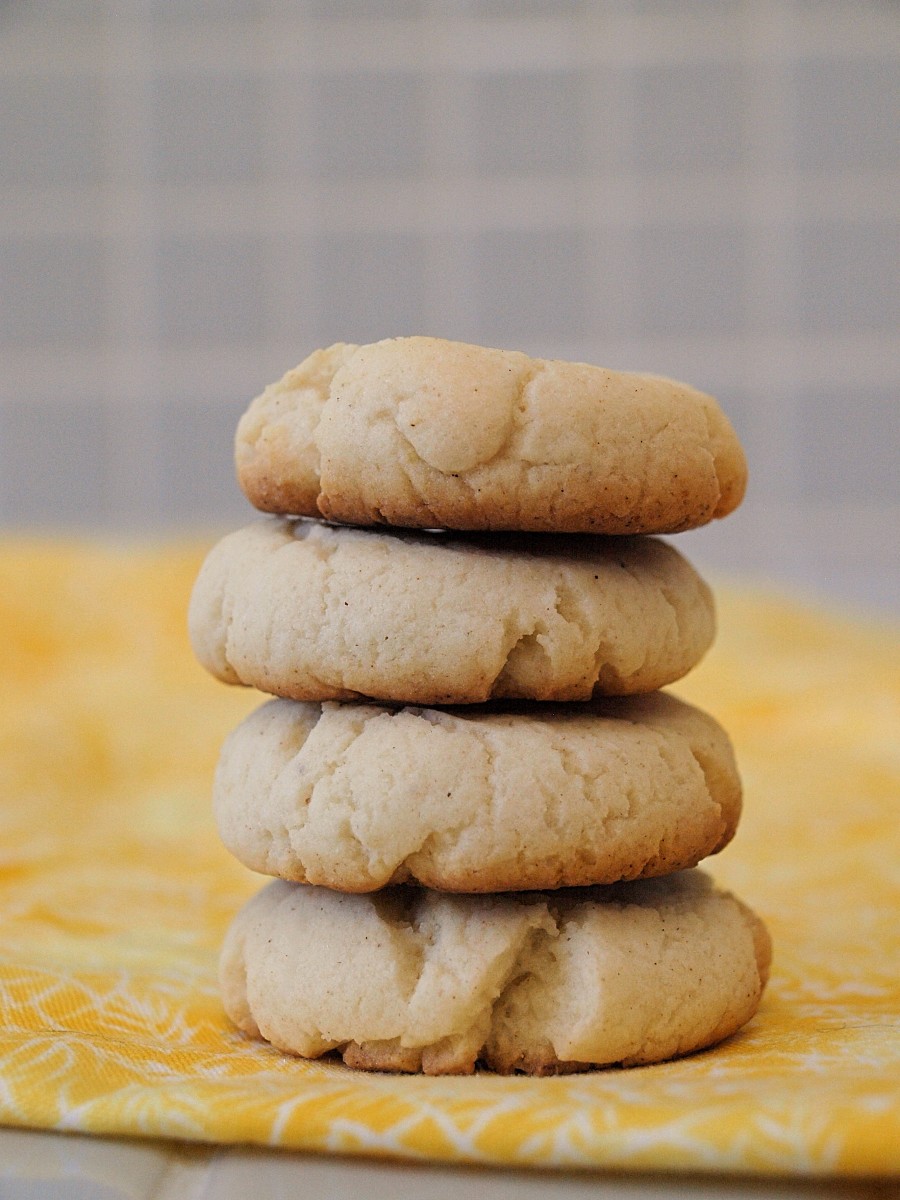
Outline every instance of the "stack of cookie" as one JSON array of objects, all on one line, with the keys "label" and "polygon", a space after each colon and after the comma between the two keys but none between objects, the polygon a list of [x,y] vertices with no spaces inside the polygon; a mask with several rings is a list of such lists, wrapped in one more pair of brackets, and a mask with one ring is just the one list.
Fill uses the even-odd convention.
[{"label": "stack of cookie", "polygon": [[742,498],[746,465],[731,426],[711,398],[671,381],[425,338],[408,338],[318,351],[254,402],[237,429],[237,474],[250,501],[272,515],[218,543],[201,570],[191,603],[190,632],[199,660],[219,678],[274,694],[226,741],[215,780],[215,809],[223,842],[249,868],[278,877],[240,912],[226,938],[221,975],[226,1011],[240,1029],[306,1058],[337,1050],[354,1067],[433,1073],[471,1072],[478,1061],[496,1070],[547,1073],[663,1060],[717,1042],[751,1018],[768,969],[769,940],[758,918],[693,867],[731,840],[740,812],[740,784],[728,738],[712,718],[658,689],[689,672],[713,641],[714,617],[710,590],[675,549],[645,534],[677,532],[729,513]]}]

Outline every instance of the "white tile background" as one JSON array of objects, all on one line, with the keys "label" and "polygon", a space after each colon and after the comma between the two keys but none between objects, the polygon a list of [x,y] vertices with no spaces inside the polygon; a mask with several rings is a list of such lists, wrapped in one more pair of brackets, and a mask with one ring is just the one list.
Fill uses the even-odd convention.
[{"label": "white tile background", "polygon": [[753,485],[739,514],[680,543],[703,568],[760,577],[887,609],[900,593],[900,104],[900,4],[893,0],[134,0],[0,0],[0,520],[6,527],[137,532],[234,526],[250,514],[231,477],[231,439],[236,418],[254,394],[320,343],[424,332],[679,376],[719,396],[749,450]]}]

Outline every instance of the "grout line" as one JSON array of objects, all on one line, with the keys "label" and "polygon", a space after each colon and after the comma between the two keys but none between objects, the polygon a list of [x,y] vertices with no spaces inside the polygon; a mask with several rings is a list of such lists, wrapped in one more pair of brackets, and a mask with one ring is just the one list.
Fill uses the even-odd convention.
[{"label": "grout line", "polygon": [[[639,300],[637,282],[634,276],[634,241],[631,231],[643,224],[646,211],[647,191],[639,182],[634,169],[635,129],[635,102],[631,76],[625,83],[625,73],[621,71],[614,94],[607,94],[607,101],[615,104],[614,117],[606,136],[606,159],[618,173],[606,180],[607,201],[616,218],[608,224],[617,232],[614,262],[617,269],[620,303],[619,326],[624,332],[637,326]],[[623,15],[613,4],[598,10],[594,36],[588,39],[591,43],[606,43],[616,63],[632,63],[640,39],[636,37],[634,23],[627,11]],[[621,361],[633,365],[641,362],[640,358],[630,357],[627,353]]]},{"label": "grout line", "polygon": [[[124,235],[109,242],[107,256],[109,276],[108,321],[110,340],[105,357],[105,406],[110,442],[107,470],[109,514],[115,524],[123,515],[150,524],[161,516],[163,484],[159,420],[159,357],[155,326],[157,221],[150,181],[149,141],[152,124],[149,90],[153,58],[147,22],[121,19],[123,4],[108,0],[105,11],[105,25],[109,45],[106,81],[109,130],[109,176],[113,185],[106,195],[105,223],[121,228]],[[141,11],[140,0],[129,0],[131,13]]]},{"label": "grout line", "polygon": [[[414,223],[423,231],[425,251],[425,304],[423,332],[452,337],[465,336],[472,325],[471,298],[473,286],[469,256],[460,252],[459,240],[452,235],[466,227],[464,217],[478,210],[478,200],[468,180],[455,168],[471,135],[471,96],[465,80],[446,63],[443,45],[447,35],[441,0],[426,0],[421,29],[427,88],[425,139],[428,154],[421,189],[414,190]],[[406,205],[401,202],[399,211],[406,212]]]},{"label": "grout line", "polygon": [[[285,182],[282,163],[269,156],[273,183],[153,185],[165,212],[154,212],[154,229],[161,234],[257,234],[260,229],[282,239],[321,228],[326,231],[419,229],[425,233],[488,227],[625,229],[647,225],[695,226],[738,223],[764,233],[792,231],[801,220],[800,187],[815,196],[816,209],[805,221],[812,226],[896,222],[900,171],[798,172],[759,164],[759,170],[733,169],[707,173],[606,171],[602,166],[567,175],[489,177],[440,171],[437,151],[460,145],[465,117],[450,110],[463,102],[449,97],[457,88],[430,80],[435,143],[423,178],[363,177],[332,183],[319,181]],[[129,241],[148,228],[145,210],[148,189],[127,179],[108,187],[0,187],[0,221],[6,238],[83,237],[86,210],[97,224],[97,233],[112,242]],[[599,112],[605,89],[590,82],[587,106]]]},{"label": "grout line", "polygon": [[[625,281],[623,240],[621,234],[612,232],[616,225],[624,229],[628,202],[623,200],[618,163],[623,160],[620,112],[623,103],[620,72],[593,69],[585,72],[581,118],[585,160],[584,170],[577,184],[577,221],[589,234],[585,282],[588,295],[594,295],[597,311],[586,314],[585,337],[591,348],[586,356],[602,361],[606,358],[605,348],[611,339],[624,336],[626,328],[622,291],[628,286]],[[610,5],[584,6],[580,9],[580,41],[589,42],[609,36]]]},{"label": "grout line", "polygon": [[[554,339],[559,357],[582,358],[592,343],[596,347],[588,357],[614,369],[641,369],[671,374],[679,363],[702,363],[710,385],[744,391],[753,382],[754,404],[784,406],[795,392],[842,388],[853,394],[872,389],[896,389],[900,384],[900,370],[894,335],[889,331],[795,336],[781,332],[763,335],[679,335],[631,337],[611,331],[601,339],[593,335],[587,347],[583,338]],[[42,344],[38,347],[4,348],[4,370],[0,386],[0,401],[45,400],[51,395],[61,408],[101,394],[132,408],[159,402],[159,371],[134,366],[136,353],[143,355],[143,347],[108,344],[103,353],[90,346]],[[223,340],[158,347],[156,352],[167,360],[167,374],[208,396],[210,380],[232,379],[236,386],[253,388],[260,382],[244,348]],[[311,347],[273,338],[274,351],[291,355]],[[457,285],[463,303],[467,294]],[[747,360],[755,364],[748,376]]]},{"label": "grout line", "polygon": [[[261,184],[255,181],[252,185],[255,215],[245,232],[261,230],[265,236],[264,279],[267,301],[269,334],[262,350],[259,380],[254,396],[272,379],[297,364],[313,347],[318,307],[318,290],[309,283],[315,278],[310,249],[319,225],[313,191],[304,180],[279,186],[287,167],[310,141],[312,115],[307,96],[303,94],[304,78],[297,73],[261,72],[266,105],[262,118]],[[280,25],[263,13],[256,34],[256,58],[261,66],[274,59],[283,40]],[[232,204],[223,207],[232,210]]]},{"label": "grout line", "polygon": [[[620,5],[597,4],[591,7],[603,19],[607,37],[587,41],[577,36],[578,23],[551,17],[509,16],[501,18],[451,15],[430,0],[428,26],[435,40],[432,49],[434,65],[463,73],[553,69],[574,64],[583,66],[693,64],[736,58],[740,39],[740,13],[713,10],[630,13]],[[157,66],[160,71],[217,73],[275,71],[296,68],[298,44],[315,72],[373,70],[373,45],[378,47],[377,70],[418,70],[421,63],[420,18],[314,18],[286,13],[278,17],[279,34],[266,61],[260,64],[254,51],[253,22],[238,18],[196,19],[187,24],[156,25]],[[836,61],[866,58],[894,61],[900,56],[900,38],[894,17],[870,7],[865,20],[850,6],[822,1],[804,7],[795,20],[796,44],[774,43],[769,51],[778,58],[802,57]],[[66,38],[50,39],[37,25],[9,40],[5,75],[16,78],[97,75],[94,17],[67,22]],[[149,28],[149,18],[138,10],[127,10],[116,16],[116,29],[134,33]],[[124,63],[113,61],[109,70],[129,73]],[[780,2],[782,12],[790,7],[786,0]]]},{"label": "grout line", "polygon": [[[788,504],[796,497],[798,471],[791,466],[796,456],[796,432],[792,406],[784,400],[797,386],[797,345],[793,337],[782,338],[776,354],[760,353],[761,344],[785,327],[787,313],[783,308],[791,277],[796,205],[795,175],[777,168],[787,162],[791,132],[784,119],[787,112],[785,63],[775,48],[789,41],[783,23],[783,4],[776,0],[760,0],[745,15],[743,34],[748,57],[747,78],[746,180],[741,216],[748,235],[746,338],[741,353],[748,391],[754,398],[752,431],[760,467],[750,469],[771,496]],[[781,214],[779,222],[766,219],[772,211]]]}]

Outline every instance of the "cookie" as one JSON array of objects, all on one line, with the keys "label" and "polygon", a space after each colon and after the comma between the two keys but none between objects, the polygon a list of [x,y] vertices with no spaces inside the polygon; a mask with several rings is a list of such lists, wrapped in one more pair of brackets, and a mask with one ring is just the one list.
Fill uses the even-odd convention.
[{"label": "cookie", "polygon": [[714,399],[686,385],[652,375],[617,372],[586,364],[535,359],[523,354],[424,337],[408,337],[361,346],[339,344],[313,354],[255,400],[238,425],[235,454],[239,483],[254,506],[269,512],[322,517],[351,524],[617,534],[668,533],[694,528],[730,512],[741,502],[746,484],[746,462],[734,430]]},{"label": "cookie", "polygon": [[378,532],[269,518],[225,537],[208,555],[194,588],[189,615],[191,638],[198,660],[220,679],[300,700],[353,700],[361,697],[418,704],[468,704],[504,697],[543,700],[585,700],[596,694],[650,692],[682,676],[699,661],[715,634],[711,590],[674,548],[658,540],[495,535],[465,538],[431,533]]},{"label": "cookie", "polygon": [[595,884],[660,875],[691,866],[728,843],[736,828],[741,806],[741,787],[728,735],[710,716],[668,694],[656,693],[577,706],[512,706],[443,710],[271,700],[251,715],[226,739],[216,773],[213,801],[220,835],[227,849],[252,870],[348,892],[367,892],[395,883],[414,881],[438,890],[478,893]]},{"label": "cookie", "polygon": [[698,870],[605,888],[484,896],[452,896],[415,888],[394,888],[365,897],[275,880],[250,901],[230,926],[221,957],[220,978],[226,1015],[245,1033],[308,1059],[336,1050],[348,1065],[369,1069],[447,1074],[472,1072],[478,1061],[499,1072],[565,1073],[602,1065],[652,1063],[689,1053],[727,1038],[755,1014],[766,979],[770,954],[768,935],[759,919],[729,894],[716,890]]}]

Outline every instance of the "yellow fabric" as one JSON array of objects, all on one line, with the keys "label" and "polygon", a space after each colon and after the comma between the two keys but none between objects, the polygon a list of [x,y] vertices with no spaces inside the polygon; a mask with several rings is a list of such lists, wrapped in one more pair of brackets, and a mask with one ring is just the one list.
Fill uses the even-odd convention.
[{"label": "yellow fabric", "polygon": [[716,713],[734,737],[746,785],[745,815],[735,843],[707,865],[767,920],[775,942],[774,974],[761,1011],[747,1029],[716,1049],[668,1065],[555,1079],[476,1077],[441,1079],[360,1074],[328,1061],[305,1065],[232,1032],[219,1007],[215,977],[216,952],[228,919],[261,881],[230,860],[215,838],[208,798],[218,744],[258,696],[213,682],[192,662],[184,630],[186,599],[200,559],[199,547],[123,549],[7,541],[0,550],[0,1119],[14,1125],[222,1141],[249,1141],[316,1150],[509,1164],[813,1174],[893,1173],[900,1164],[897,811],[900,794],[900,651],[895,633],[812,612],[782,599],[731,591],[720,595],[720,638],[705,663],[677,690]]}]

